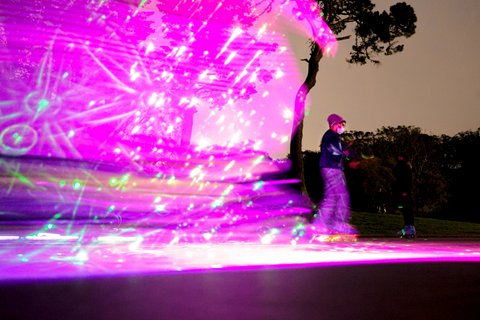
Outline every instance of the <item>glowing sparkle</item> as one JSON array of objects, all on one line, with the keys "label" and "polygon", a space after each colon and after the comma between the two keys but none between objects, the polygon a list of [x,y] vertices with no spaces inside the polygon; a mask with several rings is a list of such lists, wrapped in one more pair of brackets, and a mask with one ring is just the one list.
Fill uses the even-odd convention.
[{"label": "glowing sparkle", "polygon": [[253,190],[256,191],[260,189],[264,186],[264,181],[258,181],[260,182],[256,182],[254,185]]},{"label": "glowing sparkle", "polygon": [[49,105],[49,101],[45,99],[40,99],[38,103],[38,112],[43,112]]},{"label": "glowing sparkle", "polygon": [[73,190],[76,190],[77,191],[83,188],[84,187],[84,183],[83,182],[79,180],[75,180],[72,185]]},{"label": "glowing sparkle", "polygon": [[75,257],[75,261],[80,264],[85,262],[88,261],[89,257],[88,252],[85,250],[81,249],[77,254]]}]

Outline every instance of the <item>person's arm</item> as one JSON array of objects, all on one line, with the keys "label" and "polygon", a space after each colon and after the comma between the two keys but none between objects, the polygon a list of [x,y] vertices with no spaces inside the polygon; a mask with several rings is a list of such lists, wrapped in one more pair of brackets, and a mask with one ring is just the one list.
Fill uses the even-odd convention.
[{"label": "person's arm", "polygon": [[348,163],[348,167],[352,169],[356,169],[360,167],[361,161],[360,155],[356,152],[355,148],[352,147],[353,143],[353,141],[351,141],[347,143],[342,143],[342,151],[345,157],[345,159]]}]

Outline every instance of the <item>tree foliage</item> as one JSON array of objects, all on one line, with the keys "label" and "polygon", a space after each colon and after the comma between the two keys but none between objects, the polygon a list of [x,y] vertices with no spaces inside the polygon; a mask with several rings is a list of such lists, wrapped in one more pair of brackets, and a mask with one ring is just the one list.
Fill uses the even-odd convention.
[{"label": "tree foliage", "polygon": [[[413,170],[413,192],[416,216],[441,216],[446,218],[478,222],[480,212],[475,193],[476,189],[471,187],[480,179],[480,171],[475,163],[479,154],[478,147],[480,143],[480,130],[461,132],[453,137],[429,135],[421,132],[420,128],[409,126],[399,126],[397,127],[383,127],[374,132],[353,131],[345,133],[345,141],[351,145],[353,160],[360,161],[360,166],[356,169],[350,169],[347,165],[346,174],[352,199],[352,206],[354,210],[384,213],[394,213],[395,209],[392,205],[392,187],[394,180],[393,171],[396,161],[397,155],[402,154],[408,158]],[[318,152],[304,152],[307,176],[307,186],[311,198],[318,202],[321,198],[318,193],[318,188],[321,184],[320,177],[316,171],[319,163],[311,160],[318,157]]]},{"label": "tree foliage", "polygon": [[480,181],[480,168],[478,164],[478,160],[480,156],[480,128],[475,131],[468,131],[459,133],[453,137],[445,136],[441,137],[443,149],[441,168],[442,173],[448,182],[447,188],[448,198],[448,202],[444,214],[448,216],[448,212],[456,212],[461,219],[465,219],[477,222],[480,222],[480,206],[477,201],[478,195],[478,181]]},{"label": "tree foliage", "polygon": [[[402,51],[404,47],[400,42],[402,38],[408,38],[415,33],[417,19],[413,8],[404,2],[400,2],[395,4],[390,7],[389,12],[385,11],[375,11],[375,5],[369,0],[339,0],[337,1],[324,1],[324,17],[327,23],[340,40],[350,39],[353,35],[354,41],[348,62],[353,63],[364,64],[368,62],[379,63],[376,57],[380,55],[390,55]],[[352,25],[352,29],[347,28]]]}]

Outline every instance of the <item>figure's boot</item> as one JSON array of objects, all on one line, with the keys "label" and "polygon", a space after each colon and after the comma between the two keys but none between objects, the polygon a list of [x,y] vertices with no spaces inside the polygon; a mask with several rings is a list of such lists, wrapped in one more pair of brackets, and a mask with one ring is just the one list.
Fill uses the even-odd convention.
[{"label": "figure's boot", "polygon": [[416,238],[416,230],[414,226],[412,225],[406,225],[405,228],[405,233],[404,237],[408,239],[411,239]]},{"label": "figure's boot", "polygon": [[416,230],[414,226],[412,225],[405,225],[404,228],[397,232],[397,236],[398,236],[401,238],[411,239],[416,238]]},{"label": "figure's boot", "polygon": [[314,233],[319,234],[329,234],[333,233],[333,231],[323,215],[320,209],[317,209],[312,222],[311,224],[311,228]]},{"label": "figure's boot", "polygon": [[350,234],[355,235],[353,234],[358,234],[358,230],[353,226],[348,223],[343,222],[341,223],[337,223],[334,225],[334,229],[336,233],[341,234]]},{"label": "figure's boot", "polygon": [[310,226],[310,230],[315,234],[332,234],[333,232],[326,224],[321,221],[321,219],[316,219]]}]

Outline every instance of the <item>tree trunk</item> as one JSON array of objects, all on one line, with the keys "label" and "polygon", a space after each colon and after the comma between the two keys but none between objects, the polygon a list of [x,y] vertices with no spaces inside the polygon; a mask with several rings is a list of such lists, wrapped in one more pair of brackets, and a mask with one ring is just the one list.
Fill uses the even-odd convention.
[{"label": "tree trunk", "polygon": [[295,100],[295,106],[294,117],[291,140],[290,141],[290,158],[291,162],[290,177],[299,180],[299,189],[304,195],[308,195],[305,182],[304,173],[304,166],[302,146],[303,132],[303,128],[305,109],[306,99],[309,92],[316,84],[316,78],[319,68],[319,63],[323,55],[318,43],[313,43],[309,59],[307,60],[308,64],[308,70],[306,78],[304,82],[298,90]]}]

